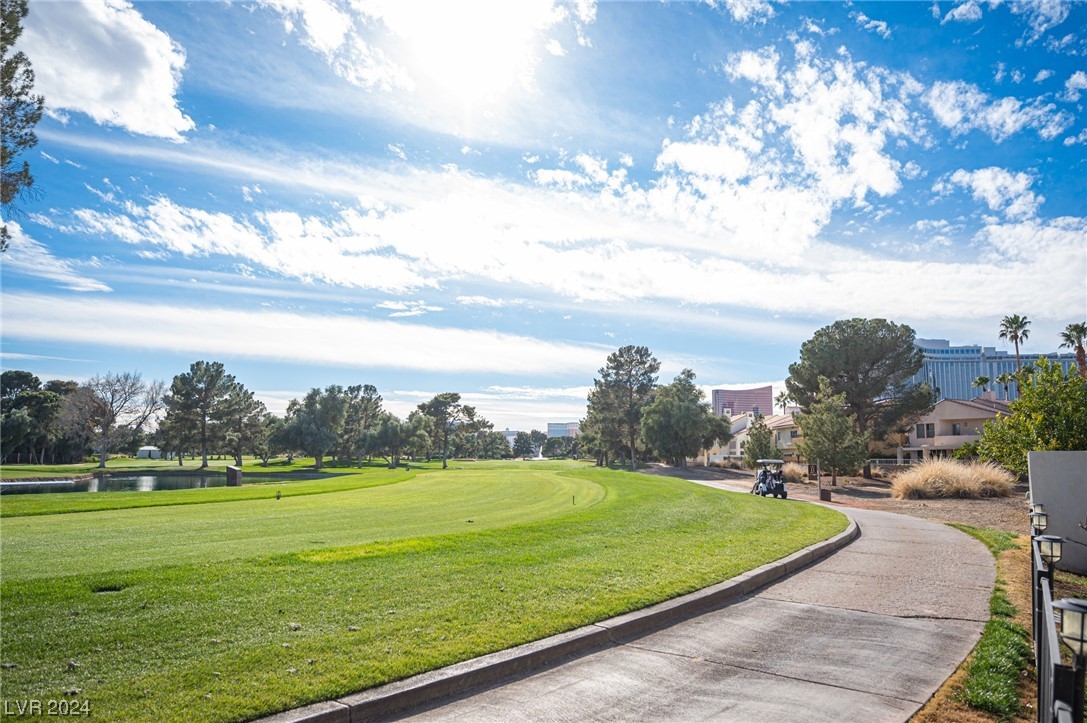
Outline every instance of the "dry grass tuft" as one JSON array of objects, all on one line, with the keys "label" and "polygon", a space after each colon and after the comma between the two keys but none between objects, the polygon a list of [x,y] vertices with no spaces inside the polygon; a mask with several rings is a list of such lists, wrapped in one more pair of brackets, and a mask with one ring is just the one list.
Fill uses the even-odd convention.
[{"label": "dry grass tuft", "polygon": [[798,463],[793,462],[789,462],[783,465],[782,472],[784,478],[787,483],[801,483],[807,481],[807,467]]},{"label": "dry grass tuft", "polygon": [[712,462],[707,466],[714,468],[740,470],[745,469],[743,463],[737,459],[726,459]]},{"label": "dry grass tuft", "polygon": [[987,497],[1006,497],[1012,493],[1015,483],[1015,476],[991,462],[981,463],[974,462],[966,463],[950,459],[930,459],[907,469],[894,476],[892,496],[897,499],[961,498],[968,499]]}]

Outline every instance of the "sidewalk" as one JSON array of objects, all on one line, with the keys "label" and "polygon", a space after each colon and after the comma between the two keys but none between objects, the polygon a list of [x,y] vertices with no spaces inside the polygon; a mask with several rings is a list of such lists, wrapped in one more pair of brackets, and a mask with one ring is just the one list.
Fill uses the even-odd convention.
[{"label": "sidewalk", "polygon": [[[603,642],[601,649],[500,685],[399,713],[397,717],[412,720],[508,721],[661,720],[796,721],[905,721],[922,706],[972,649],[989,617],[988,600],[995,578],[995,561],[983,545],[952,528],[913,518],[870,510],[843,509],[860,527],[860,538],[827,558],[721,607],[649,634]],[[365,710],[344,699],[355,715]]]}]

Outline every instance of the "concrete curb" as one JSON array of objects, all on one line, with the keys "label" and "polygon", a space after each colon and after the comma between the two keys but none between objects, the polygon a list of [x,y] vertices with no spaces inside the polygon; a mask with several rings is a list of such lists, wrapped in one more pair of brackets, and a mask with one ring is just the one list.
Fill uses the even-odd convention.
[{"label": "concrete curb", "polygon": [[261,719],[257,723],[356,723],[384,718],[406,708],[419,706],[475,688],[491,685],[565,659],[638,637],[696,615],[748,594],[831,554],[852,542],[860,534],[856,522],[850,517],[846,530],[835,536],[721,583],[633,612],[523,645],[486,655],[344,697],[291,710]]}]

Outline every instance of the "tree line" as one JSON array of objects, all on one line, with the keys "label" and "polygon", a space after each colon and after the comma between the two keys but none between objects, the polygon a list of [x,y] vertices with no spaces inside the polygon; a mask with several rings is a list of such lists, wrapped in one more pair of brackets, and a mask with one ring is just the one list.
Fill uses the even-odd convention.
[{"label": "tree line", "polygon": [[367,384],[313,388],[301,398],[291,400],[283,417],[273,414],[219,362],[197,361],[169,383],[143,380],[139,372],[111,373],[95,376],[83,384],[55,379],[43,383],[29,371],[9,370],[0,374],[0,403],[2,415],[0,454],[4,462],[67,463],[82,461],[88,454],[96,454],[101,468],[113,453],[134,451],[143,444],[153,444],[174,455],[180,466],[185,456],[198,455],[205,468],[211,455],[227,455],[241,466],[243,454],[255,455],[266,466],[273,457],[312,456],[319,470],[328,458],[358,466],[379,456],[393,469],[405,458],[441,458],[445,468],[449,457],[496,458],[533,455],[538,450],[551,457],[576,453],[576,447],[563,439],[550,440],[541,431],[519,432],[512,450],[504,435],[455,392],[439,393],[402,419],[382,407],[383,400],[375,386]]},{"label": "tree line", "polygon": [[[781,405],[793,400],[803,411],[795,416],[803,437],[798,450],[806,459],[818,460],[832,473],[851,473],[866,463],[869,442],[902,430],[933,407],[936,394],[927,384],[912,385],[907,382],[922,365],[922,353],[914,344],[915,334],[911,328],[881,319],[842,320],[821,329],[801,347],[799,360],[790,366],[785,393],[774,400]],[[605,465],[612,461],[635,469],[649,455],[681,467],[708,447],[727,444],[732,438],[730,420],[714,415],[690,368],[682,370],[669,385],[657,384],[660,363],[645,346],[626,346],[609,356],[588,396],[588,412],[582,424],[581,448],[595,456],[598,464]],[[758,416],[748,430],[743,456],[750,468],[761,458],[777,458],[781,455],[763,418]]]},{"label": "tree line", "polygon": [[[90,449],[103,467],[112,451],[149,441],[175,454],[180,464],[185,453],[199,452],[204,467],[210,454],[229,454],[240,466],[244,453],[254,454],[266,464],[273,456],[302,454],[314,458],[319,469],[328,455],[341,463],[381,457],[395,468],[402,458],[441,458],[445,468],[449,456],[483,458],[589,455],[601,466],[615,463],[635,469],[650,456],[678,466],[716,444],[727,444],[732,437],[729,420],[714,415],[691,369],[684,369],[667,385],[658,384],[660,364],[647,347],[628,345],[609,355],[593,383],[578,439],[549,438],[540,431],[518,432],[511,443],[456,392],[439,393],[402,419],[382,408],[382,398],[373,385],[317,387],[289,403],[285,417],[275,416],[218,362],[197,361],[170,383],[143,381],[138,372],[98,375],[83,384],[55,379],[44,383],[26,371],[3,371],[0,387],[3,459],[80,461]],[[797,449],[805,459],[817,460],[832,474],[851,474],[866,466],[869,447],[906,433],[914,421],[932,409],[938,393],[927,384],[908,383],[924,361],[912,328],[882,319],[839,320],[821,329],[803,344],[775,404],[796,403],[801,411],[793,416],[803,435]],[[1087,447],[1087,435],[1067,411],[1076,410],[1087,371],[1083,345],[1087,324],[1073,324],[1061,335],[1062,345],[1075,349],[1078,371],[1064,375],[1045,364],[1023,366],[1013,377],[1022,396],[1008,421],[992,425],[981,445],[970,450],[1018,471],[1026,464],[1023,444],[1011,445],[1029,429],[1034,448],[1071,449]],[[781,456],[763,419],[756,419],[749,429],[743,455],[747,463]],[[1029,320],[1017,315],[1004,318],[1000,335],[1017,345],[1027,338]],[[1030,404],[1046,408],[1045,418],[1064,431],[1037,431],[1043,427],[1025,418]]]}]

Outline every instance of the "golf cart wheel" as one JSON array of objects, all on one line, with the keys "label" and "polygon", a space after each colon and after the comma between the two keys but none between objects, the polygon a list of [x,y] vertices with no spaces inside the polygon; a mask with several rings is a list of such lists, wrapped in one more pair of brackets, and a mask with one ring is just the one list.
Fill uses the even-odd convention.
[{"label": "golf cart wheel", "polygon": [[782,500],[783,499],[787,499],[787,491],[783,491],[781,495]]}]

